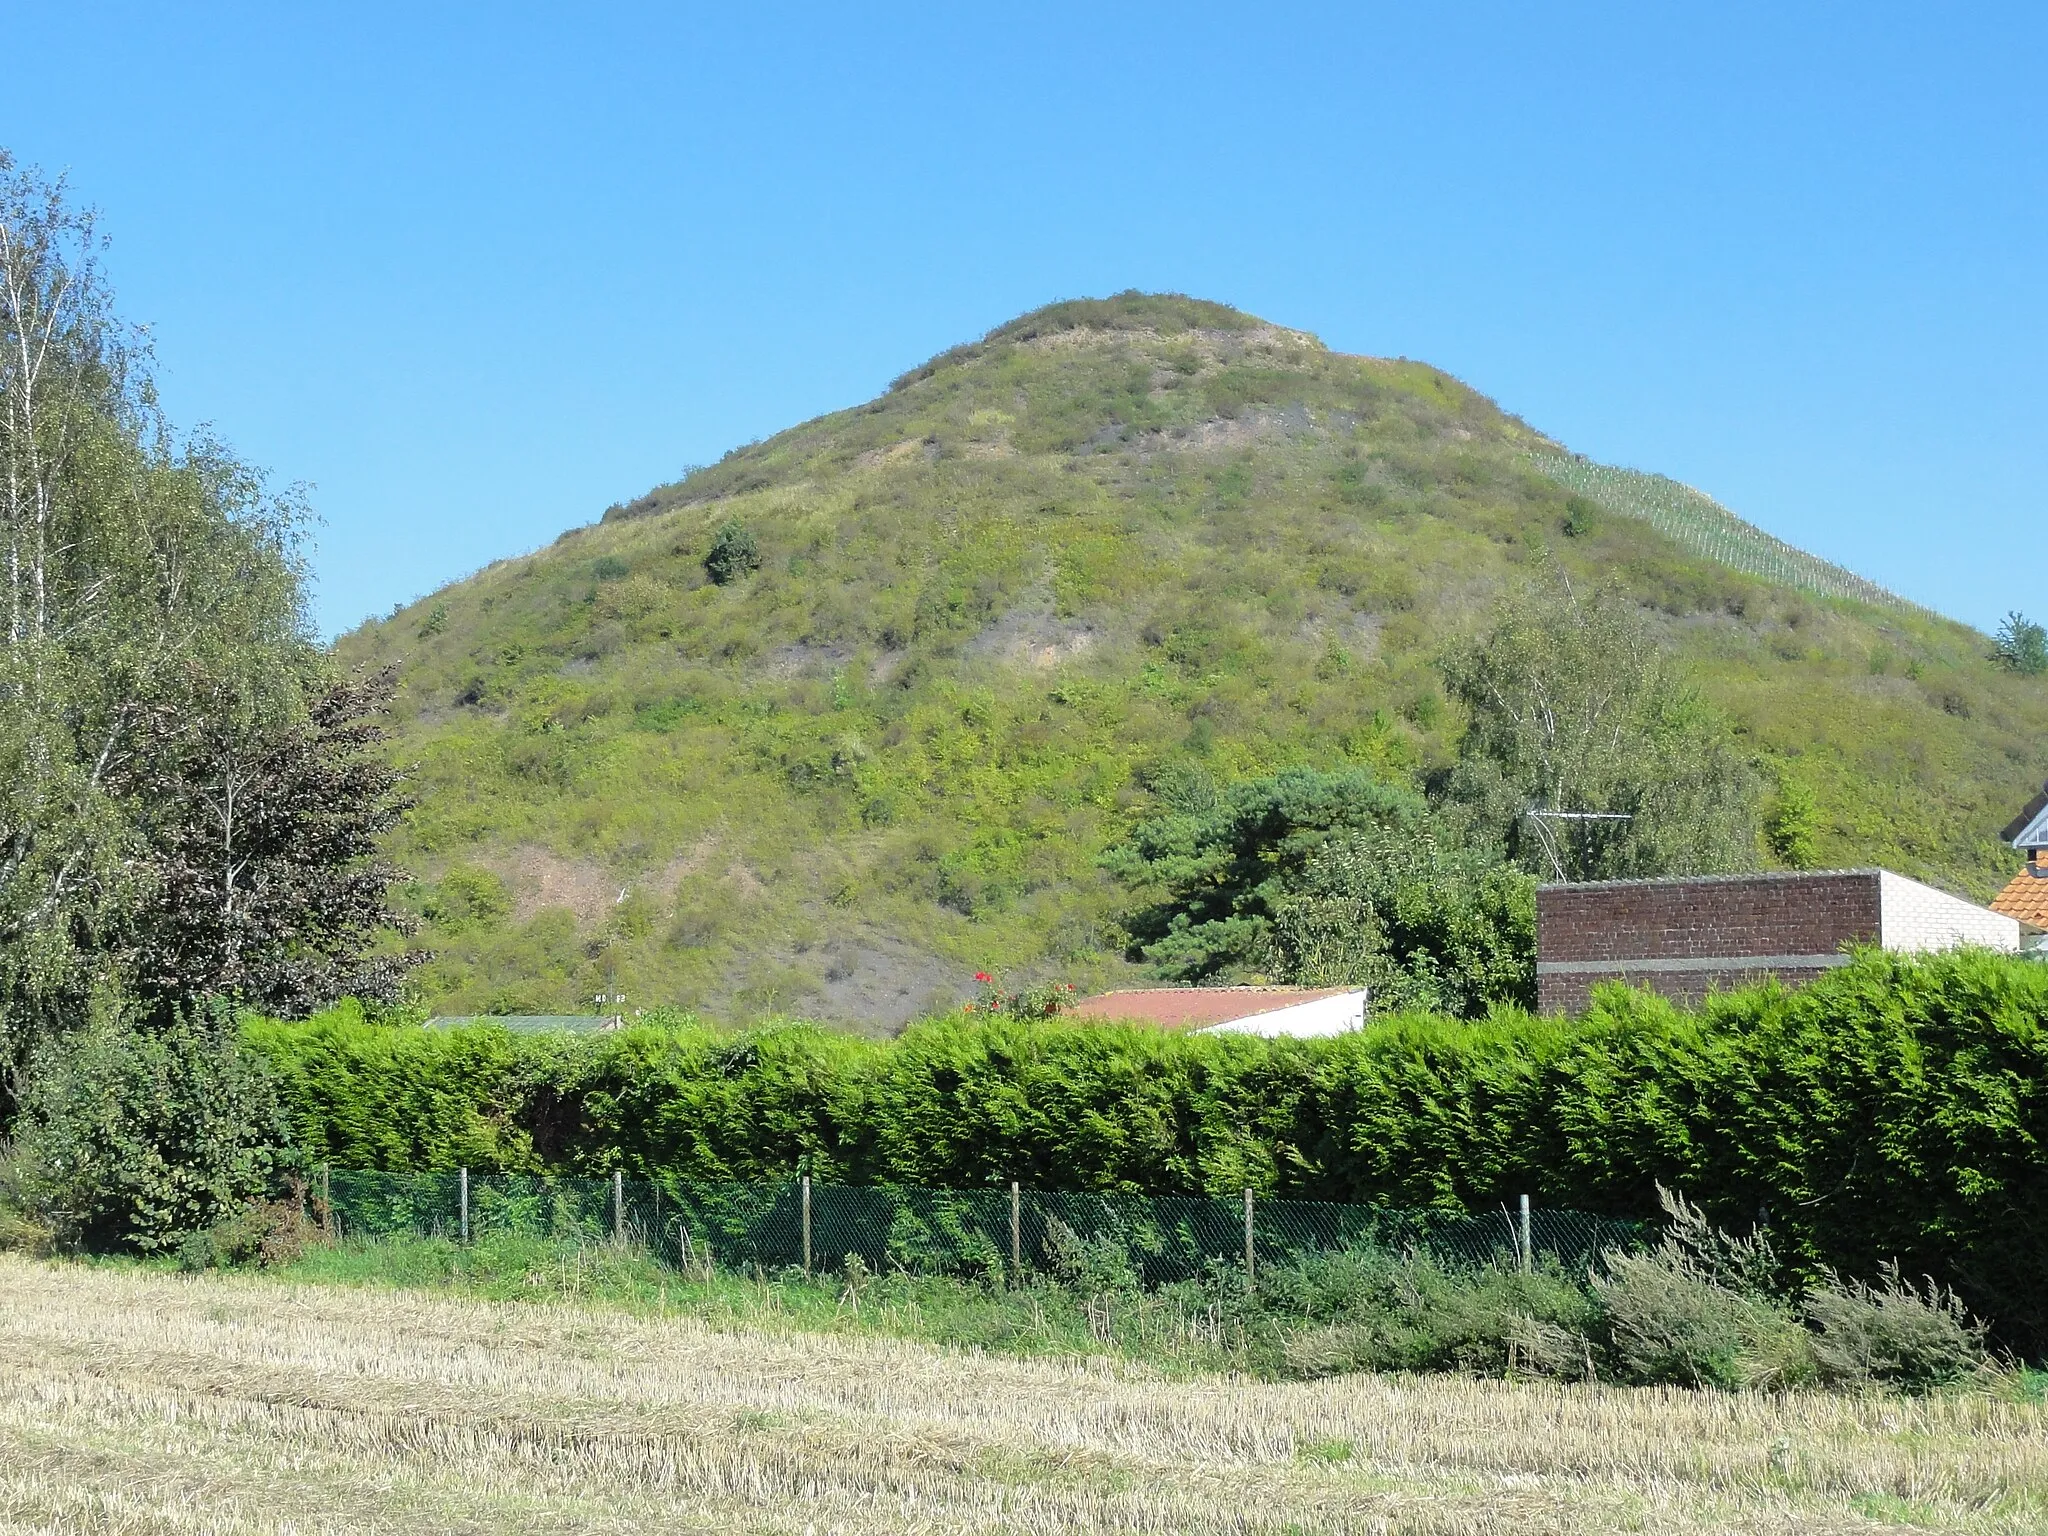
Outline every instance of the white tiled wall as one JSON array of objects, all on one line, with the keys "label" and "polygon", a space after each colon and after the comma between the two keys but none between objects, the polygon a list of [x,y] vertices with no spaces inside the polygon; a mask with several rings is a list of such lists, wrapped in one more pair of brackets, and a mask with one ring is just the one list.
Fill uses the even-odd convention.
[{"label": "white tiled wall", "polygon": [[2020,928],[2017,921],[1885,870],[1880,873],[1880,942],[1885,949],[1896,951],[1924,951],[1971,945],[2012,952],[2020,948]]}]

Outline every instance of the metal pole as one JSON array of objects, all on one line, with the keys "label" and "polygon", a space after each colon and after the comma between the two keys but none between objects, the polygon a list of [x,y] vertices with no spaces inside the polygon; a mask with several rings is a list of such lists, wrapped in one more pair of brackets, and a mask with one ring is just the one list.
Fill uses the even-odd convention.
[{"label": "metal pole", "polygon": [[615,1170],[613,1177],[613,1221],[615,1242],[624,1243],[623,1172]]},{"label": "metal pole", "polygon": [[1010,1190],[1010,1230],[1013,1279],[1021,1280],[1022,1271],[1021,1260],[1021,1196],[1019,1183],[1013,1179]]},{"label": "metal pole", "polygon": [[806,1276],[810,1275],[812,1267],[812,1201],[811,1180],[809,1174],[804,1174],[801,1179],[802,1249],[803,1270]]},{"label": "metal pole", "polygon": [[460,1235],[462,1243],[467,1244],[470,1240],[469,1171],[465,1165],[459,1172]]},{"label": "metal pole", "polygon": [[1244,1265],[1248,1286],[1255,1278],[1254,1193],[1250,1186],[1244,1189]]},{"label": "metal pole", "polygon": [[1533,1259],[1531,1237],[1531,1200],[1526,1193],[1519,1197],[1519,1242],[1521,1250],[1521,1267],[1525,1273],[1533,1268]]},{"label": "metal pole", "polygon": [[322,1166],[323,1229],[328,1237],[333,1237],[334,1227],[331,1187],[331,1162],[325,1162]]}]

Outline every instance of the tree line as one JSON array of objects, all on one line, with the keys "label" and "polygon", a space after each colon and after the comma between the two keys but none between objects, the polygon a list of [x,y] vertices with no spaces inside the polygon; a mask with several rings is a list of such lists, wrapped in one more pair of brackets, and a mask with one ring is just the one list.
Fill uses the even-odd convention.
[{"label": "tree line", "polygon": [[[209,433],[178,434],[160,408],[147,336],[118,318],[103,266],[105,242],[91,213],[71,205],[64,188],[0,153],[0,1136],[14,1130],[7,1178],[32,1183],[68,1176],[139,1180],[148,1198],[169,1198],[176,1155],[121,1139],[142,1101],[164,1096],[152,1070],[213,1071],[240,1082],[233,1036],[238,1006],[300,1016],[341,994],[392,997],[407,961],[378,938],[396,922],[385,898],[395,876],[379,845],[405,806],[403,777],[386,764],[377,721],[394,685],[391,677],[340,675],[307,621],[307,503],[299,487],[278,487]],[[199,1101],[236,1102],[238,1089],[198,1085]],[[228,1139],[261,1146],[261,1130],[227,1128]],[[76,1117],[99,1115],[97,1142]]]}]

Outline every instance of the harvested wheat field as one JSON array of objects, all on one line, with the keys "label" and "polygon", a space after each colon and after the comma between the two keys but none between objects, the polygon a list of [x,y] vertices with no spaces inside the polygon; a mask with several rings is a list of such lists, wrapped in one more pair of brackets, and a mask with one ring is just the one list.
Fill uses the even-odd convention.
[{"label": "harvested wheat field", "polygon": [[1455,1532],[2037,1530],[2048,1524],[2048,1421],[2038,1409],[1980,1399],[1904,1402],[1360,1377],[1298,1384],[1166,1379],[1139,1368],[979,1357],[876,1339],[713,1331],[699,1324],[551,1305],[493,1304],[414,1293],[62,1266],[0,1257],[0,1531],[394,1531],[1183,1532],[1382,1531]]}]

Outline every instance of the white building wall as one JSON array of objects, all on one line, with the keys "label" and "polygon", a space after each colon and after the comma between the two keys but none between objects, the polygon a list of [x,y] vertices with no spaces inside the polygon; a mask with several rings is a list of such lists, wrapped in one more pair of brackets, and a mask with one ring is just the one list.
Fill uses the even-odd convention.
[{"label": "white building wall", "polygon": [[1209,1026],[1203,1032],[1235,1032],[1270,1037],[1317,1037],[1334,1035],[1364,1027],[1368,992],[1360,989]]},{"label": "white building wall", "polygon": [[1896,874],[1880,870],[1880,945],[1887,950],[1917,952],[1971,945],[2009,952],[2020,950],[2020,922]]}]

